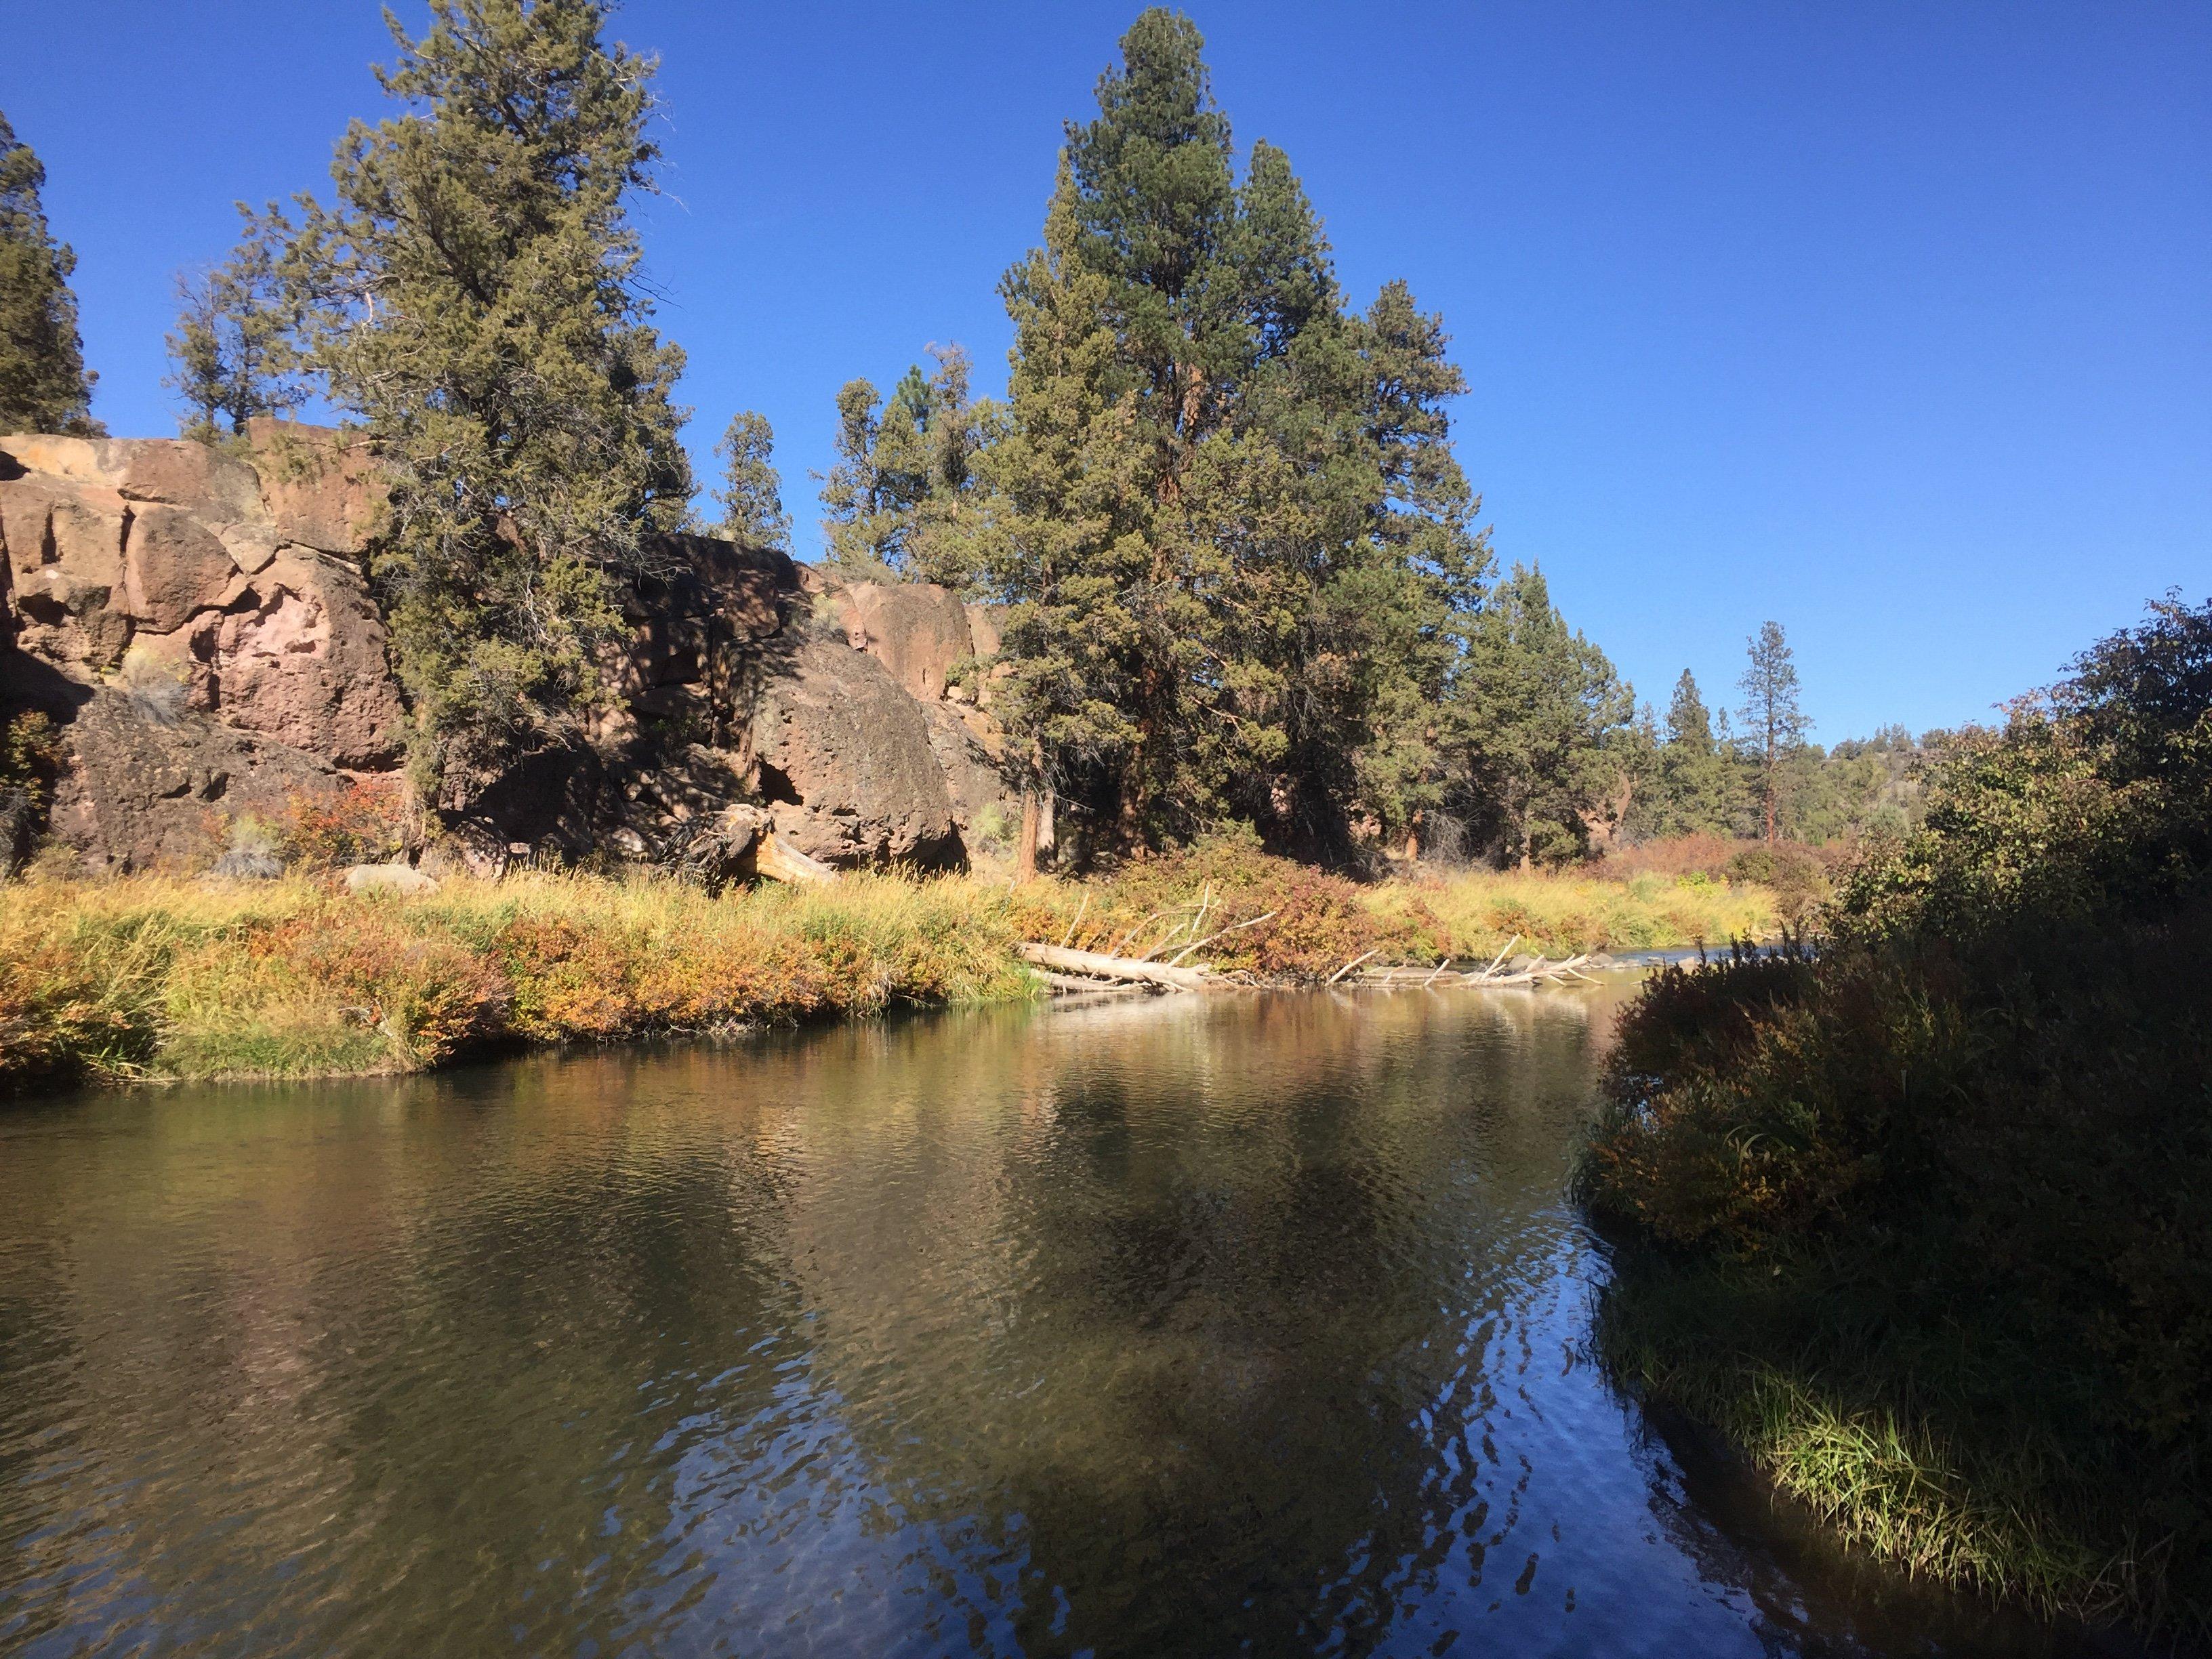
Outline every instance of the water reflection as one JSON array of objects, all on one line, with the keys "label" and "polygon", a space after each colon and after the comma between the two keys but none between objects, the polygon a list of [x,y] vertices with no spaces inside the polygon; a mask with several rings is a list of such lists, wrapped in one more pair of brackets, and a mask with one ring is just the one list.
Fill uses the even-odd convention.
[{"label": "water reflection", "polygon": [[1595,1248],[1559,1195],[1616,990],[1578,995],[1293,997],[1126,1004],[854,1026],[726,1049],[535,1060],[416,1083],[109,1097],[0,1115],[0,1651],[819,1653],[1962,1653],[2068,1650],[1832,1556],[1747,1486],[1666,1443],[1579,1358]]}]

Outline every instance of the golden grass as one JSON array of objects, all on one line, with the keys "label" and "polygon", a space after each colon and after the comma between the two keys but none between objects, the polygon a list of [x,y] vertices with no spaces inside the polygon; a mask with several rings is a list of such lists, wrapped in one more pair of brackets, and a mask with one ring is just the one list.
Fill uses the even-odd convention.
[{"label": "golden grass", "polygon": [[1556,957],[1585,951],[1726,945],[1732,939],[1765,939],[1775,933],[1778,916],[1772,895],[1763,888],[1641,872],[1623,881],[1571,872],[1467,871],[1449,876],[1387,882],[1370,890],[1371,906],[1384,915],[1419,902],[1443,925],[1449,953],[1460,957],[1496,954],[1517,933],[1521,949]]},{"label": "golden grass", "polygon": [[455,882],[422,899],[348,895],[306,878],[231,887],[155,877],[10,889],[0,922],[0,1079],[75,1071],[98,1078],[294,1076],[418,1070],[488,1041],[612,1040],[820,1014],[874,1012],[892,1003],[956,1004],[1030,994],[1035,982],[1013,957],[1004,892],[965,881],[859,877],[819,890],[769,889],[716,897],[672,881],[532,873],[495,883]]},{"label": "golden grass", "polygon": [[0,1083],[70,1073],[99,1079],[337,1075],[422,1069],[489,1042],[605,1042],[778,1020],[1026,997],[1039,987],[1011,948],[1022,937],[1140,951],[1171,923],[1147,915],[1209,898],[1208,929],[1276,910],[1277,921],[1224,939],[1196,959],[1295,981],[1316,979],[1369,948],[1401,961],[1492,954],[1517,933],[1524,948],[1557,955],[1604,946],[1681,944],[1768,930],[1772,908],[1756,890],[1698,888],[1648,875],[1625,884],[1567,876],[1474,874],[1363,886],[1239,848],[1146,861],[1106,882],[1036,881],[1018,890],[975,879],[853,876],[825,888],[763,887],[716,896],[663,878],[526,873],[495,883],[457,881],[418,899],[349,895],[319,879],[227,884],[162,877],[16,885],[0,891]]}]

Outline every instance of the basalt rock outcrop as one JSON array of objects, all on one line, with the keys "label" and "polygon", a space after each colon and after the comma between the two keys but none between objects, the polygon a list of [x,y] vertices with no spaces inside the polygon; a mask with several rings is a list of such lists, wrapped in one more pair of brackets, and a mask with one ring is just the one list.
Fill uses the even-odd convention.
[{"label": "basalt rock outcrop", "polygon": [[[182,441],[0,437],[0,714],[40,708],[57,720],[68,755],[51,814],[51,830],[95,869],[207,868],[240,818],[280,819],[293,801],[401,767],[406,715],[364,559],[382,504],[374,465],[365,447],[343,433],[260,420],[236,453]],[[631,642],[611,669],[622,695],[592,728],[429,806],[444,866],[494,871],[520,853],[567,858],[609,854],[698,870],[749,856],[769,831],[803,856],[843,867],[891,862],[939,868],[1000,854],[1019,810],[982,669],[998,641],[988,614],[927,584],[834,584],[781,555],[702,535],[665,539],[661,576],[640,581],[626,598]]]}]

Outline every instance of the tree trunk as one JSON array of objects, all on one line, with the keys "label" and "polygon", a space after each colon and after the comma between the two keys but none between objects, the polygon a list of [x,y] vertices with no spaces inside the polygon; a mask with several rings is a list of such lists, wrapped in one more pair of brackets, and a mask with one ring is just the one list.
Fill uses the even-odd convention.
[{"label": "tree trunk", "polygon": [[1041,817],[1037,795],[1034,787],[1024,787],[1022,795],[1022,821],[1017,851],[1016,876],[1018,882],[1027,882],[1036,877]]}]

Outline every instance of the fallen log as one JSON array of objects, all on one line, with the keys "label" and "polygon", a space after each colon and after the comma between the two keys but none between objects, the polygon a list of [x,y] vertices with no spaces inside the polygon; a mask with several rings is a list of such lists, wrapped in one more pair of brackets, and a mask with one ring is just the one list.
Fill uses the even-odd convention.
[{"label": "fallen log", "polygon": [[1037,975],[1057,995],[1108,995],[1153,994],[1164,988],[1140,982],[1103,980],[1040,969]]},{"label": "fallen log", "polygon": [[1032,942],[1017,944],[1017,953],[1032,964],[1061,972],[1112,981],[1147,982],[1181,991],[1196,991],[1208,988],[1212,977],[1202,969],[1177,967]]},{"label": "fallen log", "polygon": [[827,884],[838,880],[837,870],[815,860],[783,842],[771,830],[762,836],[754,848],[754,869],[759,876],[793,884]]}]

